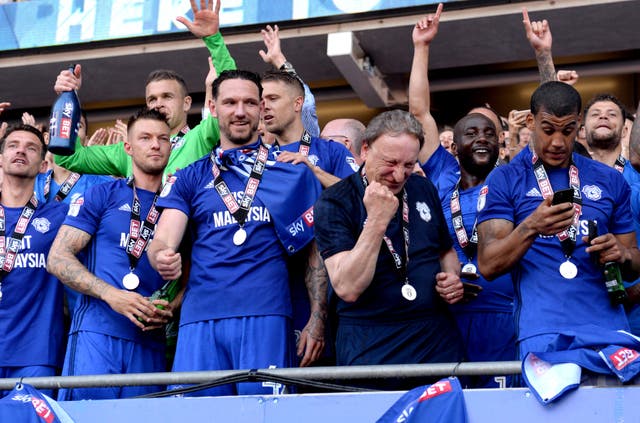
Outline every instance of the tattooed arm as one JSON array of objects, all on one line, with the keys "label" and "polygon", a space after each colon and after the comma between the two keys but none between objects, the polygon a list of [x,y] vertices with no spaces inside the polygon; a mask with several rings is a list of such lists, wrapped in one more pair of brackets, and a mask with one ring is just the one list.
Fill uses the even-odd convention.
[{"label": "tattooed arm", "polygon": [[534,49],[540,75],[540,83],[557,80],[557,77],[551,51],[552,43],[552,35],[547,20],[531,22],[526,9],[523,9],[523,22],[527,38],[532,48]]},{"label": "tattooed arm", "polygon": [[[125,316],[135,325],[144,330],[149,330],[165,323],[172,314],[169,309],[161,310],[154,307],[148,299],[137,293],[116,288],[93,274],[77,259],[76,254],[86,246],[91,239],[91,235],[79,229],[66,225],[62,225],[49,252],[47,263],[47,270],[58,278],[62,283],[83,294],[92,296],[104,301],[115,311]],[[137,319],[139,317],[151,325],[146,326]],[[169,304],[165,301],[161,304],[166,306]]]},{"label": "tattooed arm", "polygon": [[327,272],[322,259],[317,248],[317,244],[314,240],[309,247],[308,263],[305,275],[305,282],[308,292],[310,303],[310,317],[308,322],[302,331],[297,348],[297,355],[303,357],[300,363],[300,367],[308,366],[319,358],[323,351],[325,343],[324,337],[325,331],[325,324],[327,317],[327,297],[328,277]]},{"label": "tattooed arm", "polygon": [[478,263],[480,272],[486,279],[491,280],[506,272],[520,260],[540,234],[545,235],[553,235],[569,227],[573,219],[574,212],[572,203],[564,203],[556,205],[551,205],[551,198],[547,198],[526,218],[516,227],[513,222],[503,219],[491,219],[478,224]]}]

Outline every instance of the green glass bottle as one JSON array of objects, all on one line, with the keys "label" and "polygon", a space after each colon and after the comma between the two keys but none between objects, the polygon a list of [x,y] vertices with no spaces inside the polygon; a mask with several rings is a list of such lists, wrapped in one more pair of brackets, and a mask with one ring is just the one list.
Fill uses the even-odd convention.
[{"label": "green glass bottle", "polygon": [[627,297],[626,291],[623,284],[619,264],[616,262],[607,262],[604,266],[605,283],[611,304],[615,306],[622,304],[626,301]]}]

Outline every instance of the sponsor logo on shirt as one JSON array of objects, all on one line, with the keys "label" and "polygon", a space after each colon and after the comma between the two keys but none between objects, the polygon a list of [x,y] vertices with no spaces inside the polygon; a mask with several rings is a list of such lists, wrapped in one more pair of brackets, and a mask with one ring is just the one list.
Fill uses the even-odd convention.
[{"label": "sponsor logo on shirt", "polygon": [[527,197],[542,197],[542,195],[538,189],[539,188],[534,187],[528,191],[525,195]]},{"label": "sponsor logo on shirt", "polygon": [[595,185],[586,185],[582,187],[582,191],[584,194],[589,200],[596,201],[602,198],[602,189]]},{"label": "sponsor logo on shirt", "polygon": [[50,230],[51,224],[51,222],[47,219],[43,217],[38,217],[40,218],[33,219],[32,224],[36,230],[37,231],[41,233],[46,233]]},{"label": "sponsor logo on shirt", "polygon": [[118,210],[123,211],[129,213],[131,212],[131,207],[129,203],[126,203],[122,205],[118,208]]},{"label": "sponsor logo on shirt", "polygon": [[[250,208],[245,222],[257,221],[266,222],[270,222],[271,220],[270,215],[266,207],[260,206],[253,206]],[[231,225],[237,225],[237,222],[233,216],[228,210],[225,210],[212,213],[213,221],[215,227],[217,228],[226,226]]]},{"label": "sponsor logo on shirt", "polygon": [[620,348],[614,353],[609,356],[610,361],[612,362],[617,370],[621,370],[631,363],[639,358],[640,356],[638,352],[632,349],[626,348]]},{"label": "sponsor logo on shirt", "polygon": [[[170,176],[166,181],[161,192],[160,197],[165,197],[170,194],[171,189],[177,178],[174,176]],[[176,148],[178,147],[173,147]]]},{"label": "sponsor logo on shirt", "polygon": [[312,227],[314,223],[313,206],[311,206],[308,210],[303,213],[303,220],[307,225],[308,227]]},{"label": "sponsor logo on shirt", "polygon": [[360,167],[357,163],[354,157],[346,157],[346,160],[347,162],[354,172],[356,172],[358,171]]},{"label": "sponsor logo on shirt", "polygon": [[486,195],[488,194],[488,190],[489,190],[487,185],[484,185],[480,190],[477,202],[477,211],[480,212],[485,207],[486,203]]},{"label": "sponsor logo on shirt", "polygon": [[215,184],[213,178],[208,184],[204,186],[204,189],[211,189],[215,188]]},{"label": "sponsor logo on shirt", "polygon": [[450,381],[439,381],[429,386],[418,399],[418,403],[438,396],[452,391],[452,387]]},{"label": "sponsor logo on shirt", "polygon": [[81,207],[82,206],[84,202],[84,197],[80,197],[71,203],[67,214],[68,216],[77,217]]}]

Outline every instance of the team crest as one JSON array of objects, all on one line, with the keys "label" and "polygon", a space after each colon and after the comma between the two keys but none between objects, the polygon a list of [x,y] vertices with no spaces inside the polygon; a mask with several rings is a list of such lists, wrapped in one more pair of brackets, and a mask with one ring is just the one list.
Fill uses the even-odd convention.
[{"label": "team crest", "polygon": [[582,187],[582,191],[584,194],[589,200],[596,201],[602,198],[602,191],[598,186],[594,185],[586,185]]},{"label": "team crest", "polygon": [[486,203],[486,196],[488,192],[488,187],[489,186],[485,185],[480,190],[477,202],[477,211],[480,212],[485,207]]},{"label": "team crest", "polygon": [[43,217],[33,219],[32,224],[37,231],[41,233],[46,233],[50,230],[51,224],[49,220]]},{"label": "team crest", "polygon": [[319,161],[319,157],[316,155],[310,155],[309,154],[308,159],[314,166],[317,166],[317,164]]},{"label": "team crest", "polygon": [[421,218],[422,219],[426,222],[430,222],[432,216],[431,215],[430,209],[426,203],[422,202],[416,202],[416,209],[419,213]]}]

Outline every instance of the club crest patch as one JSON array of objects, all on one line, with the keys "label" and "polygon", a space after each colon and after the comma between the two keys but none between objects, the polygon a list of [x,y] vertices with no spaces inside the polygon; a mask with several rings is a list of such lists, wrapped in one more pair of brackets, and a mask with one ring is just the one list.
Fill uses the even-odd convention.
[{"label": "club crest patch", "polygon": [[416,209],[419,213],[421,218],[422,219],[426,222],[430,222],[431,218],[432,218],[430,209],[429,207],[426,203],[422,202],[416,202]]},{"label": "club crest patch", "polygon": [[33,219],[32,224],[36,230],[37,231],[44,234],[45,233],[49,231],[51,226],[51,222],[47,219],[43,217]]},{"label": "club crest patch", "polygon": [[596,201],[602,198],[602,189],[595,185],[586,185],[582,187],[582,192],[589,200]]}]

